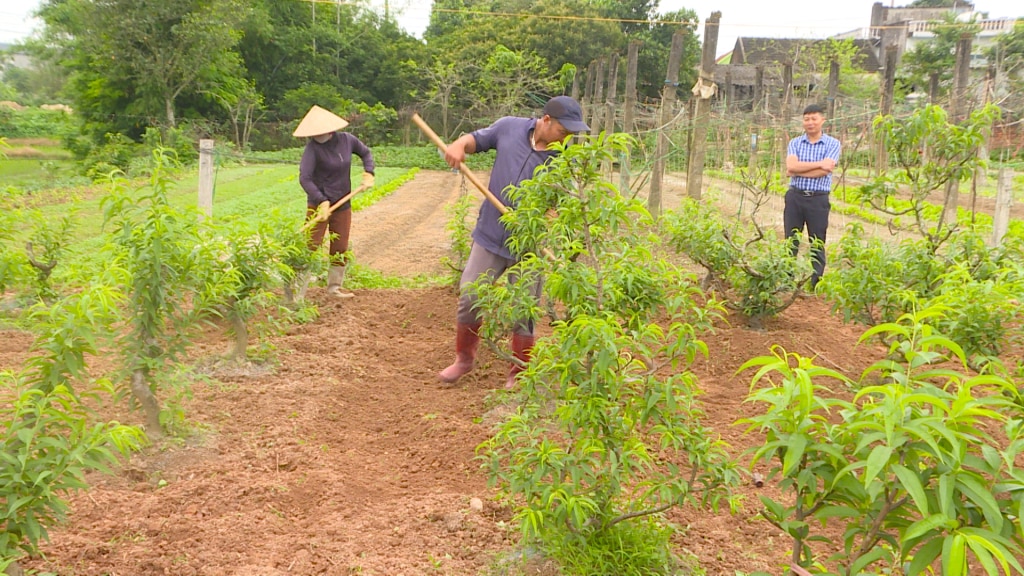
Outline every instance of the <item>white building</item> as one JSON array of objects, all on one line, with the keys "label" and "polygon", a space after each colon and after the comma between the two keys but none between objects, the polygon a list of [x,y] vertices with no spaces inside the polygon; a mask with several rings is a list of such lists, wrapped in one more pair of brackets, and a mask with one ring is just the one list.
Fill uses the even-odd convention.
[{"label": "white building", "polygon": [[838,35],[837,38],[876,39],[879,62],[885,63],[885,51],[892,46],[897,50],[897,62],[905,52],[914,50],[916,45],[929,40],[935,37],[934,29],[949,12],[953,12],[957,20],[963,22],[972,22],[981,28],[972,41],[972,67],[983,67],[987,65],[982,53],[984,49],[994,44],[997,36],[1012,31],[1016,22],[1015,18],[989,18],[986,12],[976,11],[973,3],[962,0],[957,0],[951,8],[886,7],[879,1],[872,6],[871,23],[869,27],[857,29]]}]

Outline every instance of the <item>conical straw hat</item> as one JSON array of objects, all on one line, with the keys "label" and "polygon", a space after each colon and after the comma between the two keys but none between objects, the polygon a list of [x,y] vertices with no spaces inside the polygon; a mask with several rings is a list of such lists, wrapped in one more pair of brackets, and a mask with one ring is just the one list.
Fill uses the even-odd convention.
[{"label": "conical straw hat", "polygon": [[293,137],[311,137],[331,133],[344,128],[349,124],[346,120],[327,110],[314,104],[303,118],[293,133]]}]

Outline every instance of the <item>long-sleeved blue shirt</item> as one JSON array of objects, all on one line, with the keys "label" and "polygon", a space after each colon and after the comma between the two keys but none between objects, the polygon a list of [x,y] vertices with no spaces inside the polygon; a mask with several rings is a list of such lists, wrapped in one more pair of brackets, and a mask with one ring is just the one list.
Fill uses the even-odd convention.
[{"label": "long-sleeved blue shirt", "polygon": [[[352,190],[350,173],[353,153],[361,158],[364,171],[374,173],[374,163],[371,150],[355,136],[345,132],[335,132],[330,140],[320,143],[310,137],[305,147],[299,166],[299,181],[307,196],[307,201],[310,206],[315,206],[325,201],[333,203],[339,200]],[[350,208],[350,201],[338,209],[343,210]]]}]

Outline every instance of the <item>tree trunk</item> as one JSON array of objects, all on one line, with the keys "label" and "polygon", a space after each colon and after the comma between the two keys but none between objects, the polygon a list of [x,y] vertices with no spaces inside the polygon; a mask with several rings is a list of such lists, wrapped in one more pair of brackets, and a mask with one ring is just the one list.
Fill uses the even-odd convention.
[{"label": "tree trunk", "polygon": [[229,354],[231,359],[235,361],[245,358],[248,344],[248,332],[245,320],[235,311],[230,313],[234,338],[233,348]]},{"label": "tree trunk", "polygon": [[173,98],[167,97],[165,100],[165,107],[167,124],[169,128],[174,128],[176,125],[176,123]]},{"label": "tree trunk", "polygon": [[160,411],[158,401],[148,385],[146,370],[142,369],[137,369],[133,371],[131,378],[131,390],[134,397],[140,404],[145,412],[146,422],[146,430],[147,434],[151,439],[162,438],[164,434],[160,422]]}]

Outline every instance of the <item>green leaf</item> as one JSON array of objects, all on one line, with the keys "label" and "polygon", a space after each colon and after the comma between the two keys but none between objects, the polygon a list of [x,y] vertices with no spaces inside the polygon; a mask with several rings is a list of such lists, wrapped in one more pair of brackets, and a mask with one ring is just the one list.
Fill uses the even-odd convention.
[{"label": "green leaf", "polygon": [[[991,554],[982,541],[979,541],[972,537],[968,537],[967,540],[968,547],[972,550],[989,576],[999,576],[1000,572],[998,567],[993,559]],[[1006,566],[1007,570],[1010,567]]]},{"label": "green leaf", "polygon": [[891,467],[904,488],[910,495],[914,501],[919,512],[924,516],[929,516],[928,501],[927,496],[919,477],[903,465],[896,464]]},{"label": "green leaf", "polygon": [[966,576],[966,543],[964,537],[959,534],[953,534],[945,539],[943,547],[942,562],[942,572],[943,576]]},{"label": "green leaf", "polygon": [[790,436],[783,462],[783,468],[782,472],[784,476],[791,476],[794,469],[801,463],[807,444],[807,438],[802,435],[794,435]]},{"label": "green leaf", "polygon": [[867,487],[877,476],[888,463],[893,451],[892,447],[885,445],[878,445],[872,450],[867,459],[867,464],[863,481],[864,486]]},{"label": "green leaf", "polygon": [[938,513],[913,523],[907,529],[904,533],[902,539],[904,541],[911,541],[921,537],[931,531],[943,526],[955,526],[949,518],[944,514]]},{"label": "green leaf", "polygon": [[938,480],[938,500],[941,512],[952,521],[956,521],[957,517],[956,512],[953,508],[954,504],[953,498],[956,481],[956,473],[950,474],[941,474]]},{"label": "green leaf", "polygon": [[873,563],[881,559],[888,551],[884,546],[877,546],[859,558],[850,565],[849,573],[857,575],[861,574],[865,569]]},{"label": "green leaf", "polygon": [[929,568],[932,563],[939,555],[943,548],[944,537],[936,537],[931,539],[924,545],[918,548],[906,572],[906,576],[916,576],[922,573]]},{"label": "green leaf", "polygon": [[967,473],[961,473],[957,478],[957,482],[961,489],[968,497],[973,502],[980,508],[989,526],[997,533],[1002,531],[1004,519],[999,506],[992,494],[989,488],[983,485],[978,479]]}]

